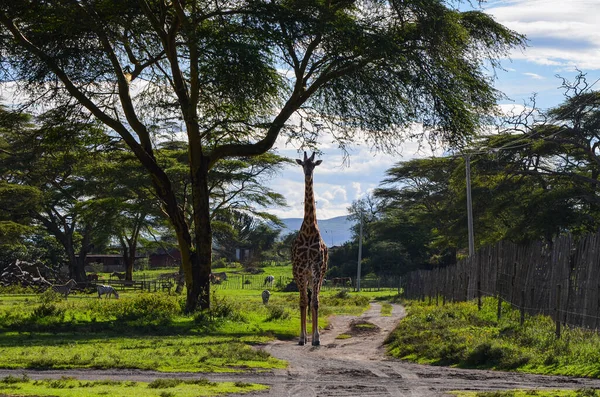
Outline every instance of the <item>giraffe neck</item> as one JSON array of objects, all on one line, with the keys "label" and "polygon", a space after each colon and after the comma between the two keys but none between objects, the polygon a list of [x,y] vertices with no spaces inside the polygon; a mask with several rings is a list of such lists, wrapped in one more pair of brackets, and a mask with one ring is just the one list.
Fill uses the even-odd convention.
[{"label": "giraffe neck", "polygon": [[305,176],[305,187],[304,210],[304,216],[303,225],[310,226],[317,224],[316,214],[316,210],[314,197],[313,184],[313,179],[312,175],[308,176]]}]

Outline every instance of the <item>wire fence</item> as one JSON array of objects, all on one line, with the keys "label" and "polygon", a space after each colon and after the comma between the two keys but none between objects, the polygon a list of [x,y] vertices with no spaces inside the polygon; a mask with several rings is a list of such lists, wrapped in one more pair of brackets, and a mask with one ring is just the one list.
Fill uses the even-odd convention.
[{"label": "wire fence", "polygon": [[406,274],[401,283],[405,296],[410,299],[425,299],[425,297],[440,297],[453,301],[463,301],[479,298],[483,295],[495,296],[521,310],[522,314],[536,315],[541,314],[553,316],[557,324],[557,335],[561,324],[579,327],[596,329],[600,329],[600,231],[575,241],[571,235],[560,236],[551,243],[538,242],[522,245],[504,241],[481,249],[472,256],[459,262],[455,265],[429,270],[418,270]]},{"label": "wire fence", "polygon": [[[217,282],[212,285],[212,289],[233,289],[238,290],[242,289],[257,290],[271,289],[278,290],[286,290],[293,281],[293,276],[275,276],[272,282],[268,280],[266,275],[229,275],[220,278]],[[368,291],[393,290],[399,292],[401,277],[381,277],[379,278],[361,278],[360,284],[361,290]],[[320,289],[324,290],[349,289],[356,289],[356,280],[345,276],[344,278],[337,278],[325,279]]]}]

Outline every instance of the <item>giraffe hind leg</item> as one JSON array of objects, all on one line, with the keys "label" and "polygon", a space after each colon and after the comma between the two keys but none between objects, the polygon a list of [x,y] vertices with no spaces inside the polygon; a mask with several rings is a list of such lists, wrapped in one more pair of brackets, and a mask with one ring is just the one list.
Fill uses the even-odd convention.
[{"label": "giraffe hind leg", "polygon": [[315,278],[313,282],[312,291],[311,307],[312,315],[312,346],[320,346],[320,336],[318,324],[319,297],[321,284],[320,279]]}]

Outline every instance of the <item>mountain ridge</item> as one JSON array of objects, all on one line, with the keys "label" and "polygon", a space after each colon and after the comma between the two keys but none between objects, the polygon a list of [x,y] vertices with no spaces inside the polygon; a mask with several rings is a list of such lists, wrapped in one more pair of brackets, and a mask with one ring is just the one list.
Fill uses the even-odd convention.
[{"label": "mountain ridge", "polygon": [[[317,221],[322,238],[328,247],[341,245],[346,242],[352,239],[352,229],[353,223],[347,220],[347,216],[344,215],[328,219],[317,219]],[[281,219],[285,226],[281,228],[280,236],[282,237],[289,233],[294,232],[299,230],[302,224],[303,218],[285,218]]]}]

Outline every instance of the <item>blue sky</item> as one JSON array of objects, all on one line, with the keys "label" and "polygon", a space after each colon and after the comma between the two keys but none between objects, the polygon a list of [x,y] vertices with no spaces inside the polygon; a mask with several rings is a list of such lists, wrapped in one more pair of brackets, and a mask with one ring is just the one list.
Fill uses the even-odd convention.
[{"label": "blue sky", "polygon": [[[538,106],[545,109],[558,105],[562,100],[561,80],[554,76],[560,75],[572,81],[576,73],[576,68],[586,73],[590,84],[600,78],[600,0],[501,0],[484,3],[482,9],[504,25],[527,36],[530,45],[524,50],[514,50],[502,64],[506,71],[499,71],[494,85],[512,99],[501,103],[506,106],[512,104],[521,105],[536,92]],[[317,202],[317,215],[320,220],[348,214],[346,210],[350,204],[378,186],[386,170],[395,163],[417,157],[430,156],[433,152],[428,148],[409,142],[402,147],[402,157],[372,152],[369,147],[356,145],[351,148],[348,164],[343,163],[343,152],[325,138],[321,142],[323,164],[315,169],[315,194]],[[268,210],[283,218],[303,216],[304,181],[300,166],[289,165],[280,175],[269,182],[269,186],[286,197],[289,207]],[[278,153],[293,158],[301,157],[296,148],[287,147],[282,142],[278,147]],[[600,91],[600,81],[593,88]]]}]

